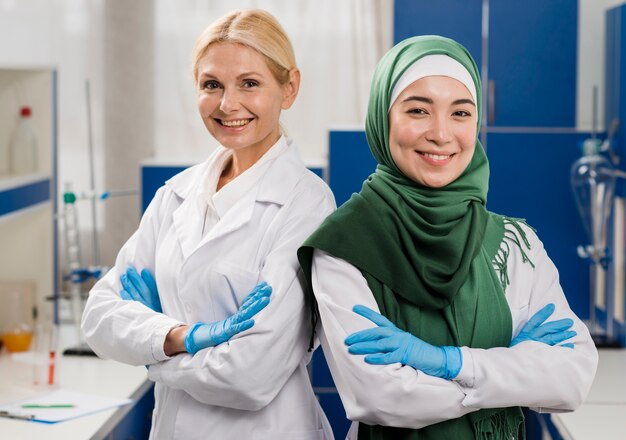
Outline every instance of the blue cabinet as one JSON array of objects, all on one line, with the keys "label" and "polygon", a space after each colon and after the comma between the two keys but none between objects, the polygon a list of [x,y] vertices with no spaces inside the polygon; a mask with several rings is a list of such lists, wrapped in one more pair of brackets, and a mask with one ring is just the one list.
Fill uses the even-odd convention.
[{"label": "blue cabinet", "polygon": [[[618,153],[622,158],[620,168],[624,170],[626,165],[625,155],[626,151],[626,100],[626,83],[623,78],[626,71],[626,58],[624,54],[626,50],[626,4],[607,10],[606,15],[605,82],[605,127],[610,127],[612,121],[617,118],[620,122],[620,127],[616,135],[616,148]],[[626,196],[625,192],[619,192],[622,197]]]},{"label": "blue cabinet", "polygon": [[338,207],[347,201],[353,193],[360,191],[363,181],[375,171],[377,164],[371,153],[363,130],[331,130],[329,136],[329,146],[328,183],[335,197]]},{"label": "blue cabinet", "polygon": [[481,35],[482,21],[482,8],[483,0],[440,0],[427,2],[411,0],[395,0],[394,11],[394,44],[407,38],[418,35],[439,35],[456,40],[467,48],[474,57],[478,66],[481,66],[482,54],[482,39]]},{"label": "blue cabinet", "polygon": [[310,374],[314,392],[320,403],[328,419],[333,431],[335,439],[345,439],[351,423],[347,418],[344,408],[339,395],[337,391],[321,347],[319,347],[314,354],[310,366]]},{"label": "blue cabinet", "polygon": [[527,126],[574,127],[576,123],[576,110],[577,0],[527,0],[523,2],[497,0],[489,2],[488,77],[490,84],[488,92],[494,93],[486,99],[491,105],[485,113],[492,116],[486,125],[518,127]]},{"label": "blue cabinet", "polygon": [[488,133],[488,153],[490,165],[490,187],[486,206],[490,211],[509,216],[525,218],[531,226],[535,228],[548,254],[559,270],[561,284],[572,309],[579,316],[585,319],[589,314],[589,263],[577,256],[576,246],[587,244],[588,240],[578,213],[569,183],[571,165],[580,155],[579,146],[582,140],[589,137],[589,133]]},{"label": "blue cabinet", "polygon": [[[437,34],[453,38],[465,46],[475,58],[479,68],[487,67],[482,72],[483,79],[488,85],[484,91],[486,106],[484,114],[489,118],[486,125],[504,127],[574,127],[576,122],[576,54],[578,4],[576,0],[530,0],[522,2],[503,0],[443,0],[435,2],[420,2],[412,0],[395,0],[394,25],[394,39],[396,43],[412,35]],[[487,52],[483,53],[483,29],[487,38]],[[483,21],[483,11],[487,12],[487,22]]]}]

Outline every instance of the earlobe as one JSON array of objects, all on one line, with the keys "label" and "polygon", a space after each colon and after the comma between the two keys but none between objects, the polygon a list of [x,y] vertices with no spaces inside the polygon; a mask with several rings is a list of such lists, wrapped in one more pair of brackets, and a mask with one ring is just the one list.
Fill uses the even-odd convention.
[{"label": "earlobe", "polygon": [[285,84],[284,89],[285,90],[283,102],[281,108],[285,110],[291,107],[297,96],[299,90],[300,80],[300,73],[299,69],[295,68],[289,72],[289,80],[287,84]]}]

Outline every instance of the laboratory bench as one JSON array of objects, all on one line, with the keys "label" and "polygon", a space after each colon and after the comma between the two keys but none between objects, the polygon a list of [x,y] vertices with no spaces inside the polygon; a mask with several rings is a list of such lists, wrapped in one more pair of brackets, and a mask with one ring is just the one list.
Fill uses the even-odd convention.
[{"label": "laboratory bench", "polygon": [[36,396],[59,388],[108,397],[133,400],[130,404],[65,421],[52,424],[10,419],[0,417],[0,438],[15,440],[66,440],[135,438],[136,439],[146,438],[150,428],[150,417],[153,405],[153,385],[147,379],[145,366],[135,367],[93,356],[69,356],[61,354],[64,348],[76,345],[76,331],[74,326],[62,325],[59,330],[59,348],[55,368],[55,382],[53,386],[43,385],[34,385],[34,352],[8,353],[5,348],[0,354],[0,405]]},{"label": "laboratory bench", "polygon": [[568,413],[552,414],[551,419],[559,434],[565,440],[622,440],[626,438],[626,349],[600,349],[598,369],[589,394],[585,402],[578,410]]}]

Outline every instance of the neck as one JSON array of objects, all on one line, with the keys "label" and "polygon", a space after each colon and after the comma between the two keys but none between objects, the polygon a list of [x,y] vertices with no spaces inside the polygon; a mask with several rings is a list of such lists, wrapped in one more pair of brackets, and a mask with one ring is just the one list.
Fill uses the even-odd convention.
[{"label": "neck", "polygon": [[277,142],[280,137],[280,133],[273,143],[263,146],[252,146],[238,150],[234,150],[231,159],[226,164],[218,181],[217,190],[218,191],[225,185],[239,176],[252,166]]}]

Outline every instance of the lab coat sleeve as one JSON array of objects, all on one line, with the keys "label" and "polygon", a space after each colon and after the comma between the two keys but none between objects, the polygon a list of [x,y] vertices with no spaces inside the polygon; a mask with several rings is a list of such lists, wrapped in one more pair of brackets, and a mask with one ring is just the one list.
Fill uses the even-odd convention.
[{"label": "lab coat sleeve", "polygon": [[159,211],[166,202],[164,198],[165,188],[160,188],[144,214],[137,230],[124,245],[119,252],[114,266],[94,286],[91,290],[83,313],[81,326],[88,344],[99,356],[134,365],[146,365],[155,363],[169,358],[163,351],[163,341],[170,329],[180,324],[177,320],[153,311],[139,302],[122,300],[119,293],[122,289],[119,277],[132,265],[138,269],[146,268],[154,274],[154,261],[156,237],[159,229]]},{"label": "lab coat sleeve", "polygon": [[511,283],[506,292],[513,319],[513,336],[517,335],[524,324],[538,311],[550,302],[556,305],[555,311],[548,321],[570,317],[574,322],[572,329],[578,334],[567,342],[574,342],[574,349],[548,345],[533,341],[526,341],[509,348],[475,349],[462,347],[463,367],[455,380],[462,385],[467,395],[463,402],[464,406],[475,408],[492,408],[514,406],[526,406],[541,412],[559,412],[576,410],[585,399],[594,378],[598,360],[598,354],[587,328],[570,308],[560,285],[558,271],[533,231],[523,226],[531,244],[530,258],[536,267],[522,261],[522,256],[517,246],[511,246],[509,265]]},{"label": "lab coat sleeve", "polygon": [[307,351],[310,334],[310,320],[303,293],[304,282],[296,256],[297,249],[334,208],[334,199],[324,184],[324,191],[309,191],[296,197],[290,209],[291,213],[282,226],[266,258],[259,279],[267,282],[273,289],[269,305],[255,317],[255,325],[249,330],[235,336],[228,342],[199,351],[196,355],[183,354],[149,368],[149,378],[172,388],[183,390],[202,403],[246,410],[258,410],[269,404],[308,355]]},{"label": "lab coat sleeve", "polygon": [[353,305],[362,304],[376,311],[380,311],[365,279],[358,270],[347,262],[315,249],[312,271],[312,282],[320,313],[321,323],[319,334],[324,353],[347,415],[350,420],[373,424],[417,429],[446,420],[457,418],[476,410],[463,404],[466,395],[457,383],[425,374],[410,367],[396,364],[382,366],[366,364],[363,355],[353,355],[349,353],[344,341],[347,336],[357,331],[372,327],[372,322],[352,312]]}]

